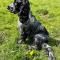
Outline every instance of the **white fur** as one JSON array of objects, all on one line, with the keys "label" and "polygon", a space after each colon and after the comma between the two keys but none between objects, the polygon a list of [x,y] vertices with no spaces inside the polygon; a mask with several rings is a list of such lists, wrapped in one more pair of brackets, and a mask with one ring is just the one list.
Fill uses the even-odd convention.
[{"label": "white fur", "polygon": [[18,18],[18,28],[19,32],[22,32],[22,24],[19,20]]}]

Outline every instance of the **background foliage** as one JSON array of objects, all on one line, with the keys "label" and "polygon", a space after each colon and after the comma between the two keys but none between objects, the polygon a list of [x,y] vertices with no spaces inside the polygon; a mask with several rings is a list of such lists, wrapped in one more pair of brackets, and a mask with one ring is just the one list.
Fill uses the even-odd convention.
[{"label": "background foliage", "polygon": [[[0,60],[47,60],[47,56],[45,55],[44,50],[38,51],[34,51],[36,50],[30,51],[32,52],[28,51],[28,49],[27,44],[18,45],[16,42],[17,42],[18,38],[19,33],[18,35],[17,24],[18,16],[11,13],[7,10],[7,6],[12,2],[14,1],[11,0],[0,0]],[[33,14],[37,19],[38,20],[45,26],[49,33],[51,38],[49,43],[52,47],[55,53],[56,59],[59,60],[60,60],[60,0],[37,0],[39,1],[35,0],[30,0],[31,10]]]}]

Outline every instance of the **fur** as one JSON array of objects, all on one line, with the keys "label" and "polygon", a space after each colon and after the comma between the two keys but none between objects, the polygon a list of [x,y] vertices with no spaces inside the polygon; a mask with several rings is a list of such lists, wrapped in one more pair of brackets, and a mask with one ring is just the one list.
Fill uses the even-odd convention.
[{"label": "fur", "polygon": [[42,25],[32,14],[30,11],[30,5],[28,0],[14,0],[14,2],[13,3],[9,5],[7,9],[11,12],[15,14],[18,13],[19,20],[18,21],[18,27],[19,31],[21,34],[21,39],[17,42],[19,43],[26,42],[27,37],[29,40],[30,38],[29,42],[30,41],[29,43],[33,42],[31,43],[34,44],[35,47],[32,48],[39,49],[44,48],[46,50],[48,57],[49,60],[55,60],[55,58],[51,48],[52,47],[47,44],[49,39],[49,34],[45,27],[43,26]]}]

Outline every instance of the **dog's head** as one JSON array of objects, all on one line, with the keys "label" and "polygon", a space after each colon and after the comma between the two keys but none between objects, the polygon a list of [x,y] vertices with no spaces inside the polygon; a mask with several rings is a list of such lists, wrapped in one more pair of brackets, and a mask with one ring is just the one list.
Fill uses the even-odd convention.
[{"label": "dog's head", "polygon": [[28,1],[29,0],[14,0],[14,2],[10,4],[7,8],[10,12],[15,13],[21,12],[21,11],[23,7]]}]

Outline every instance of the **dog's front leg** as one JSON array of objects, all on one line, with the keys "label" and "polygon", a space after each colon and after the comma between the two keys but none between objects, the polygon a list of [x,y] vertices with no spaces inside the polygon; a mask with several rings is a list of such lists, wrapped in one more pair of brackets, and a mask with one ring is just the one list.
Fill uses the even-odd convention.
[{"label": "dog's front leg", "polygon": [[22,29],[24,28],[22,23],[18,20],[18,30],[20,34],[20,38],[18,42],[19,43],[24,43],[26,40],[27,36],[26,32]]}]

